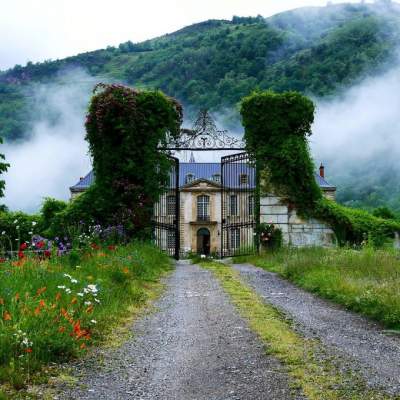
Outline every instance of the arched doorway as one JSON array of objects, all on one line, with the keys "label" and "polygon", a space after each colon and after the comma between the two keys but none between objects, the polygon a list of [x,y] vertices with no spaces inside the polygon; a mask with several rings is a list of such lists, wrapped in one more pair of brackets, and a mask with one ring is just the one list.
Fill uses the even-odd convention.
[{"label": "arched doorway", "polygon": [[198,254],[210,255],[210,231],[206,228],[200,228],[197,232],[197,250]]}]

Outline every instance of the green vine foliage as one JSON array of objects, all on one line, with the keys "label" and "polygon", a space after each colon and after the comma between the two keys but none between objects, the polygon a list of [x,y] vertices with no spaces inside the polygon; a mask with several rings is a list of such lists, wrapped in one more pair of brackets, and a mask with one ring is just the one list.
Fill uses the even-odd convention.
[{"label": "green vine foliage", "polygon": [[289,204],[293,204],[301,215],[316,218],[325,222],[331,226],[340,245],[358,245],[368,240],[376,247],[381,246],[394,237],[395,232],[400,232],[400,223],[392,219],[385,219],[377,217],[365,211],[344,207],[331,200],[324,198],[315,180],[314,173],[314,165],[310,156],[307,137],[311,134],[311,128],[314,118],[314,104],[310,99],[296,92],[289,92],[278,94],[270,91],[254,93],[243,100],[241,106],[241,113],[245,130],[245,138],[248,151],[255,156],[260,167],[262,180],[267,183],[267,187],[276,194],[284,198]]},{"label": "green vine foliage", "polygon": [[86,139],[89,143],[89,150],[92,157],[95,177],[95,184],[63,211],[63,218],[57,222],[58,225],[72,222],[92,220],[103,225],[123,225],[129,236],[136,237],[149,237],[150,227],[153,205],[164,190],[169,180],[170,163],[167,152],[158,150],[158,146],[166,143],[169,137],[179,136],[182,119],[182,109],[179,103],[158,91],[139,91],[120,85],[109,85],[101,84],[96,86],[89,107],[86,123]]},{"label": "green vine foliage", "polygon": [[323,196],[314,178],[314,165],[309,154],[309,148],[307,138],[311,133],[311,126],[314,120],[314,105],[312,101],[296,92],[288,92],[279,94],[269,91],[264,92],[256,92],[242,100],[241,112],[245,133],[246,144],[248,151],[256,157],[261,169],[268,178],[269,183],[274,189],[275,193],[291,202],[295,203],[299,213],[308,217],[318,201]]}]

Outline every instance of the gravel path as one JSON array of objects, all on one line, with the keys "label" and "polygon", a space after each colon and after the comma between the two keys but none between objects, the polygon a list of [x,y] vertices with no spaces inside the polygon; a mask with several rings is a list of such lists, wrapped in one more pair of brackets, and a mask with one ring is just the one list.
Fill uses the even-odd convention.
[{"label": "gravel path", "polygon": [[275,358],[266,355],[263,346],[238,315],[236,311],[211,273],[197,266],[178,264],[175,272],[167,280],[167,291],[156,304],[157,311],[141,319],[133,327],[136,337],[126,342],[120,349],[107,350],[75,367],[78,383],[72,388],[65,384],[59,391],[58,399],[105,399],[109,400],[118,399],[208,400],[249,399],[281,400],[299,398],[289,387],[289,379],[280,363]]},{"label": "gravel path", "polygon": [[340,307],[319,298],[298,288],[274,274],[247,264],[233,266],[265,300],[282,311],[293,320],[297,329],[306,336],[319,338],[332,354],[343,356],[351,369],[361,372],[367,382],[372,386],[382,388],[393,394],[400,394],[400,337],[389,337],[380,326],[358,315],[345,310]]}]

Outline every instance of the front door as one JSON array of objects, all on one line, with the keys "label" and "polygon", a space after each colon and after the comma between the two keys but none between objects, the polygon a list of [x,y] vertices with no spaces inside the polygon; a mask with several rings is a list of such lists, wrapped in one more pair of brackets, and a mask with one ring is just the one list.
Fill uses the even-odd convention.
[{"label": "front door", "polygon": [[197,235],[197,250],[198,254],[203,255],[207,255],[207,257],[210,253],[210,231],[206,228],[202,228],[198,230]]}]

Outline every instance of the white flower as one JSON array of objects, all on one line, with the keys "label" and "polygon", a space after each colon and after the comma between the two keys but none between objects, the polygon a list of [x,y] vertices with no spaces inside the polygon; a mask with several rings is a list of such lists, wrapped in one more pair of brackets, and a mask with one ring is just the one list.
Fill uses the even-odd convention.
[{"label": "white flower", "polygon": [[77,267],[76,265],[76,269],[78,269],[82,267],[78,265]]},{"label": "white flower", "polygon": [[99,300],[96,298],[93,300],[98,303],[99,304],[100,304],[100,300]]},{"label": "white flower", "polygon": [[79,282],[75,279],[71,278],[71,283],[74,283],[75,284]]},{"label": "white flower", "polygon": [[91,301],[85,301],[84,304],[85,305],[87,306],[92,304]]},{"label": "white flower", "polygon": [[6,232],[4,231],[2,231],[2,235],[5,235]]},{"label": "white flower", "polygon": [[67,287],[63,285],[59,285],[59,286],[56,287],[60,289],[64,289]]},{"label": "white flower", "polygon": [[18,224],[16,227],[17,230],[20,228]]},{"label": "white flower", "polygon": [[28,232],[28,234],[32,235],[34,233],[32,232]]},{"label": "white flower", "polygon": [[32,226],[34,226],[38,223],[36,221],[32,221]]},{"label": "white flower", "polygon": [[97,293],[98,289],[97,289],[96,285],[91,284],[87,286],[87,289],[93,294]]},{"label": "white flower", "polygon": [[14,223],[15,225],[18,221],[18,220],[19,219],[14,220],[13,224]]},{"label": "white flower", "polygon": [[68,277],[70,280],[72,278],[71,275],[64,273],[64,277]]},{"label": "white flower", "polygon": [[66,288],[65,291],[68,295],[69,294],[72,292],[70,288]]},{"label": "white flower", "polygon": [[206,255],[202,254],[201,257],[203,259],[207,258],[206,257]]},{"label": "white flower", "polygon": [[93,319],[90,321],[90,322],[94,324],[97,324],[97,321]]},{"label": "white flower", "polygon": [[82,297],[84,296],[84,293],[80,292],[76,294],[79,296]]}]

